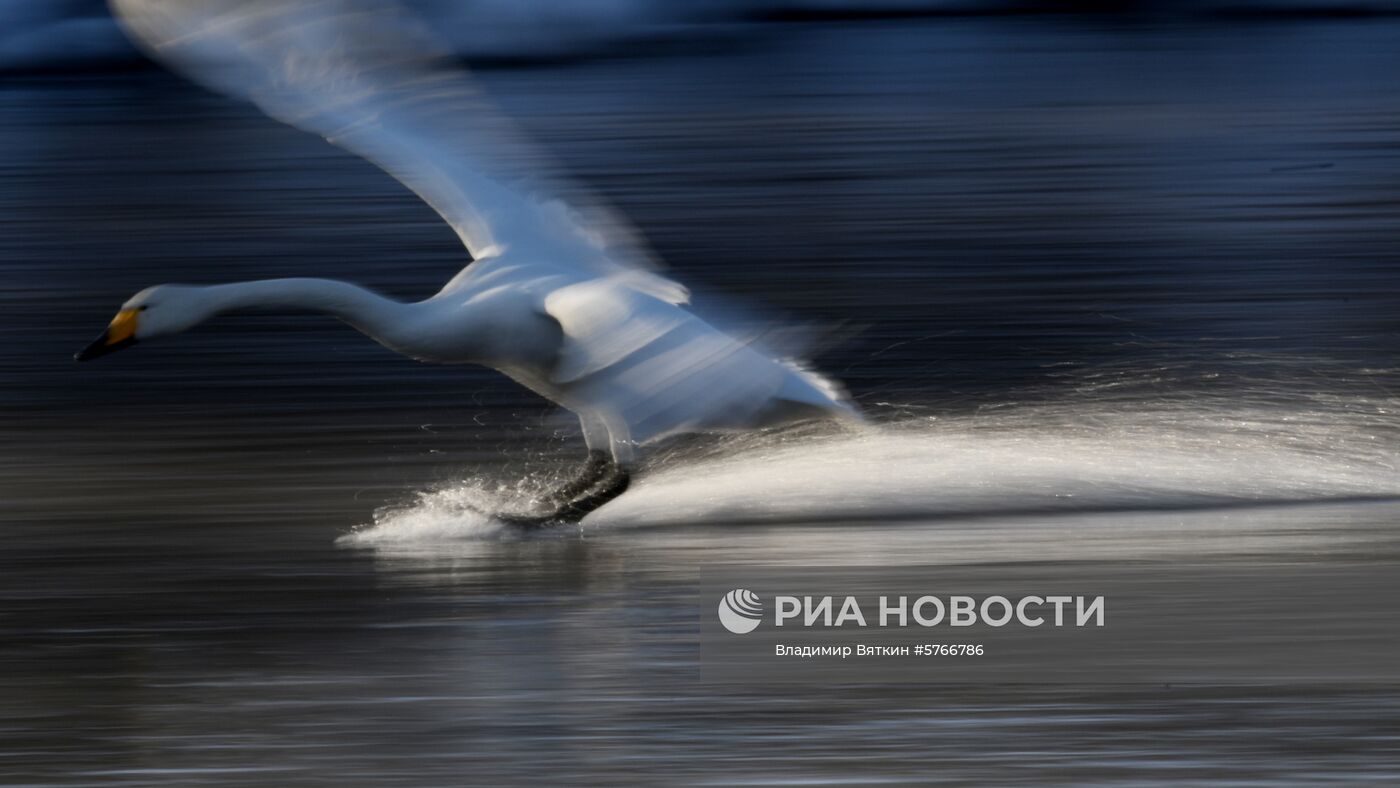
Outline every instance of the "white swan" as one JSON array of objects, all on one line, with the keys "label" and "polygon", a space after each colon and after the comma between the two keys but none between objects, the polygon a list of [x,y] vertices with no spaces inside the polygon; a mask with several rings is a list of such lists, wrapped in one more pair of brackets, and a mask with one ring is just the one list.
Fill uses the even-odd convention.
[{"label": "white swan", "polygon": [[644,248],[615,216],[562,183],[544,181],[541,160],[491,111],[462,69],[453,66],[428,33],[393,4],[340,0],[111,0],[116,13],[132,37],[160,59],[207,85],[251,100],[272,117],[315,133],[381,166],[428,202],[456,230],[474,259],[437,294],[419,303],[400,303],[348,283],[315,279],[283,279],[211,286],[163,285],[143,290],[125,303],[102,335],[75,358],[89,360],[149,339],[179,333],[225,311],[254,308],[305,309],[331,313],[394,351],[429,362],[485,364],[579,415],[590,456],[582,475],[544,501],[548,508],[529,522],[575,521],[625,491],[636,445],[682,432],[761,427],[816,416],[857,417],[833,384],[788,362],[777,360],[724,333],[684,309],[686,288],[656,273]]}]

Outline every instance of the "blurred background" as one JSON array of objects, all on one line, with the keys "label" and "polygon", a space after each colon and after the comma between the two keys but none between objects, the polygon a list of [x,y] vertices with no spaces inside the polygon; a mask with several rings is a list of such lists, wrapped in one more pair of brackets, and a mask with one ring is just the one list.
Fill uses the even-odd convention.
[{"label": "blurred background", "polygon": [[[1390,0],[713,0],[518,0],[409,0],[406,4],[435,23],[435,28],[466,57],[518,59],[594,54],[641,41],[686,39],[700,33],[731,32],[763,21],[930,15],[957,16],[966,15],[1089,14],[1170,19],[1237,17],[1363,17],[1400,12],[1400,4]],[[108,67],[131,63],[139,58],[110,16],[105,0],[3,0],[0,4],[0,66],[9,69],[38,69]]]},{"label": "blurred background", "polygon": [[79,367],[70,360],[132,292],[159,282],[205,283],[293,275],[345,278],[405,299],[428,296],[467,261],[457,238],[424,204],[374,167],[161,70],[127,44],[99,1],[0,0],[0,437],[0,782],[39,785],[661,783],[1301,784],[1393,781],[1400,698],[1394,687],[909,687],[872,683],[759,691],[706,684],[697,667],[700,574],[712,565],[936,565],[947,583],[964,567],[1003,567],[1009,582],[1037,565],[1122,564],[1164,577],[1188,565],[1396,563],[1400,345],[1400,4],[1383,2],[864,2],[765,0],[414,3],[459,50],[499,106],[575,175],[629,215],[705,307],[723,301],[805,328],[816,367],[842,380],[878,426],[857,433],[764,435],[665,447],[650,457],[635,489],[578,528],[536,539],[502,531],[473,512],[544,488],[583,452],[574,424],[489,370],[416,365],[330,320],[294,315],[231,315],[193,333]]}]

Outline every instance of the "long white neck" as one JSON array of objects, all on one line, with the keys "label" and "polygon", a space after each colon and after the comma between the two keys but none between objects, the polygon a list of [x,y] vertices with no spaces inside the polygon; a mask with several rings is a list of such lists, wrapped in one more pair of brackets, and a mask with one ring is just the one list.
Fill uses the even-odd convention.
[{"label": "long white neck", "polygon": [[393,336],[395,328],[411,305],[395,301],[353,284],[332,280],[308,278],[286,278],[209,286],[204,292],[214,313],[246,309],[280,309],[317,311],[332,314],[379,341],[384,342]]}]

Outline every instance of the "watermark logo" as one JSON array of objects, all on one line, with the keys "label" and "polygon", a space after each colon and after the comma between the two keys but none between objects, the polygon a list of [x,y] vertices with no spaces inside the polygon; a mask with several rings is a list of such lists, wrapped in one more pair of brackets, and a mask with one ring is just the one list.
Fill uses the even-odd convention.
[{"label": "watermark logo", "polygon": [[731,591],[723,596],[718,606],[718,617],[722,625],[730,632],[736,634],[746,634],[757,628],[762,621],[763,605],[761,599],[754,593],[746,589],[739,588]]}]

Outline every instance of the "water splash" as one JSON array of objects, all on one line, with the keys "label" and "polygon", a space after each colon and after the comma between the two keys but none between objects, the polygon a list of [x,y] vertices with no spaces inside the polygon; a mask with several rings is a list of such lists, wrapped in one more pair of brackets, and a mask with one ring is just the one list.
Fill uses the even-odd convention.
[{"label": "water splash", "polygon": [[[1400,498],[1400,455],[1393,401],[1318,396],[1291,405],[1185,402],[1169,405],[1120,404],[1092,409],[1062,405],[1014,407],[954,417],[920,417],[817,436],[803,431],[738,435],[705,448],[669,452],[643,472],[632,491],[586,520],[585,527],[751,522],[908,521],[1105,511],[1148,511]],[[493,539],[519,533],[492,519],[489,513],[527,508],[534,480],[513,488],[490,488],[474,481],[420,495],[412,505],[379,512],[373,525],[347,538],[348,543],[370,545],[473,538]]]},{"label": "water splash", "polygon": [[488,514],[497,503],[490,490],[474,484],[466,484],[456,487],[419,493],[414,502],[406,506],[387,507],[376,512],[373,523],[343,536],[336,541],[339,545],[355,547],[383,546],[436,541],[499,538],[508,530],[508,526]]},{"label": "water splash", "polygon": [[539,499],[563,482],[563,478],[555,474],[541,473],[505,481],[484,478],[465,480],[416,493],[410,502],[382,507],[374,513],[372,522],[355,529],[336,540],[341,546],[382,548],[462,541],[500,541],[559,537],[573,532],[566,528],[528,529],[501,519],[507,516],[526,516],[532,514]]}]

